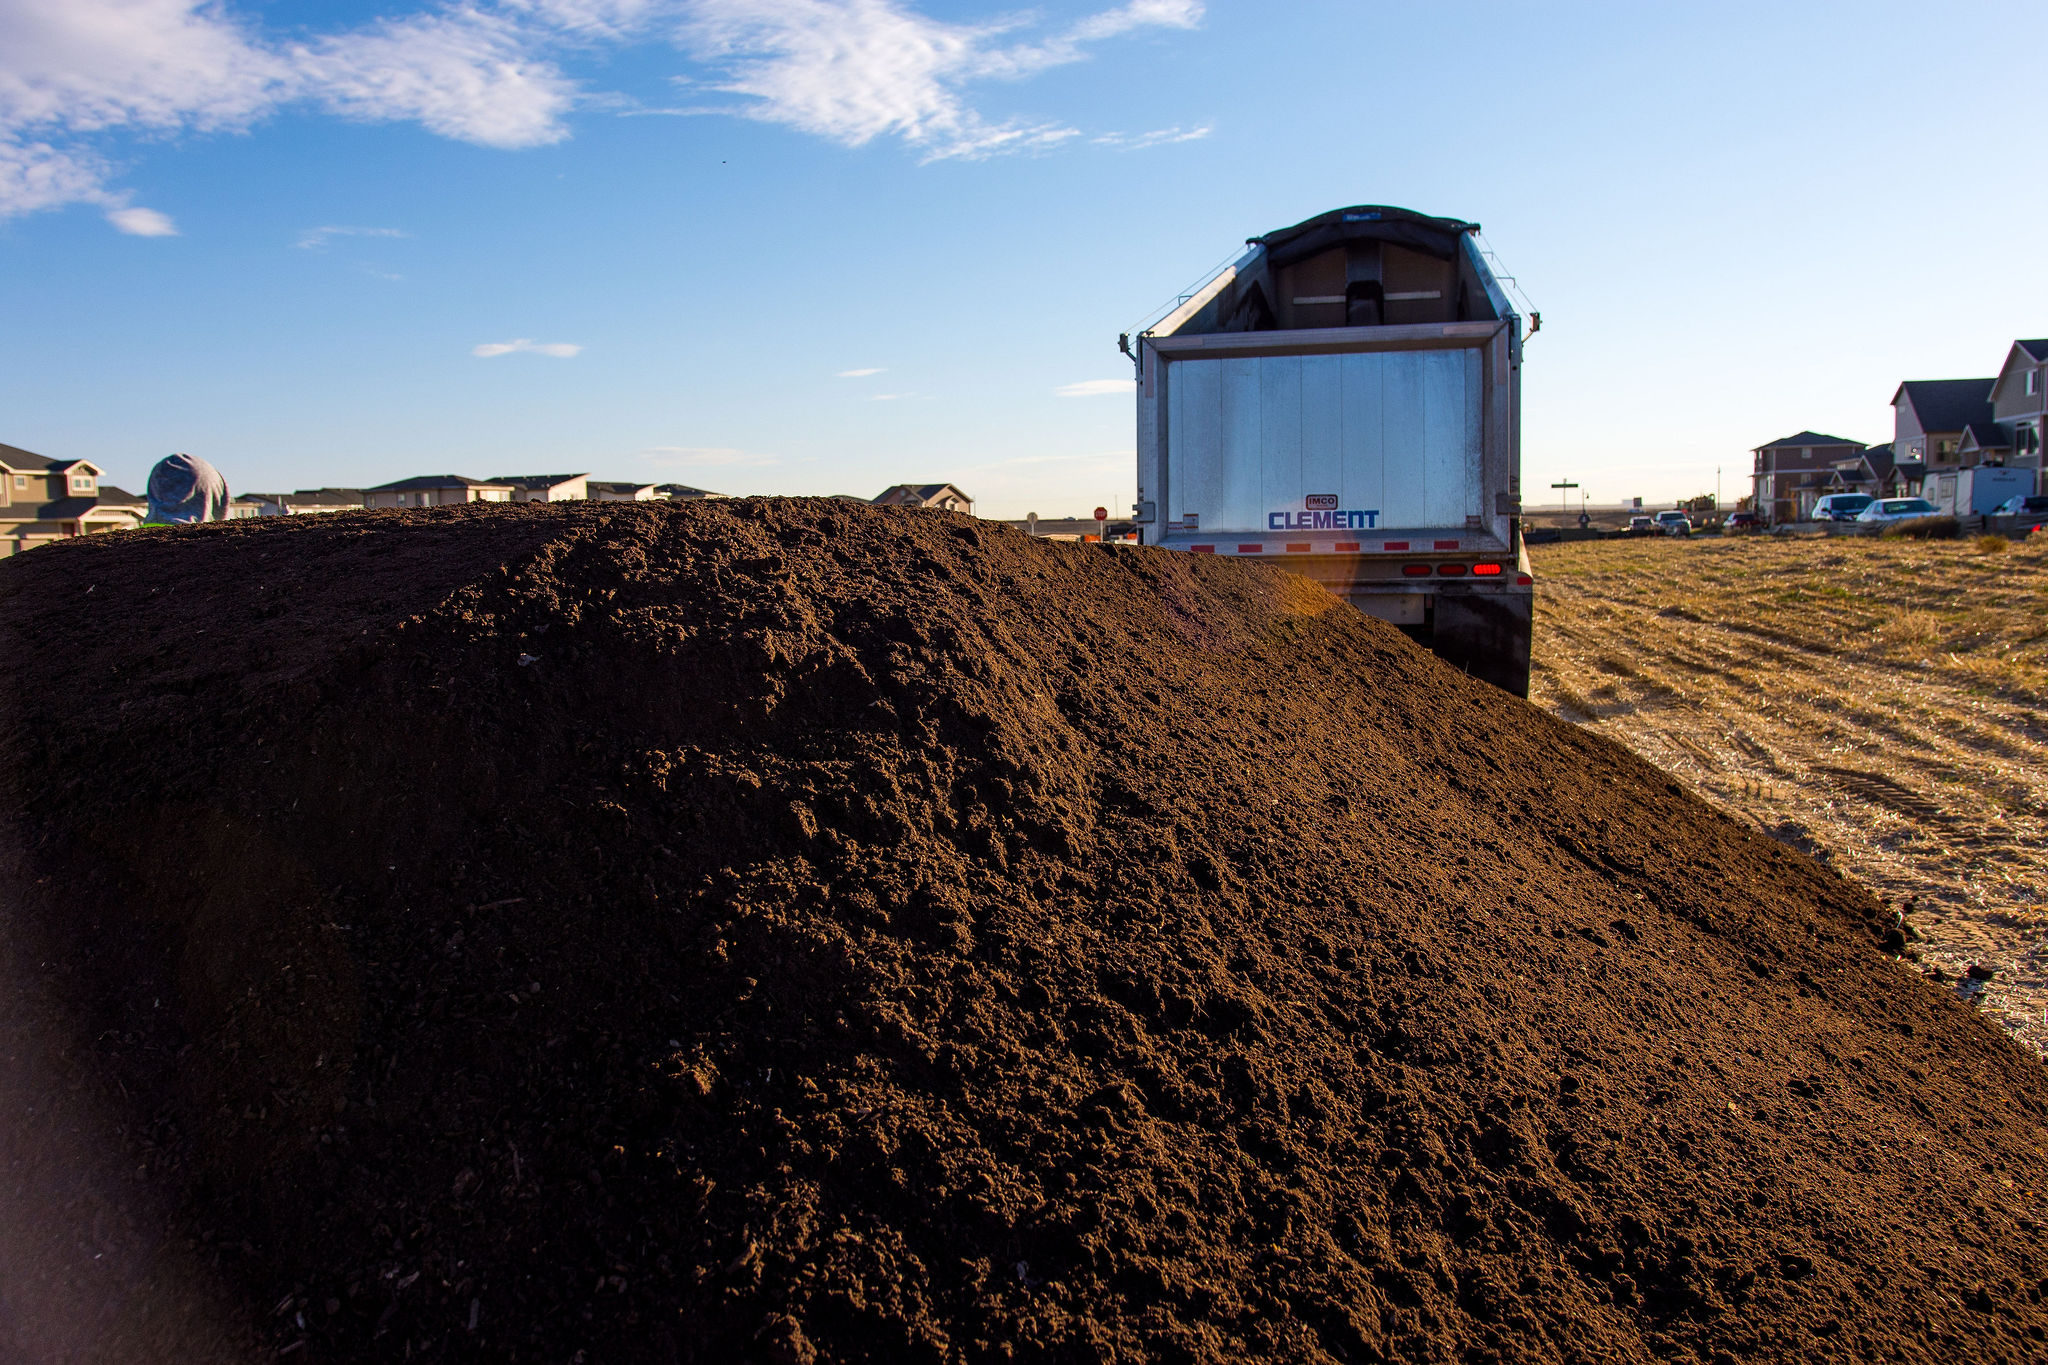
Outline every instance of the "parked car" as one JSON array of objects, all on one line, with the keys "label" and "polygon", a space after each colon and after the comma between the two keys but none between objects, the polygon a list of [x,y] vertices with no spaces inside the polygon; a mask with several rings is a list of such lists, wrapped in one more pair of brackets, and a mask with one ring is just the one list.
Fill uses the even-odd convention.
[{"label": "parked car", "polygon": [[1631,517],[1627,530],[1628,534],[1634,536],[1648,535],[1656,533],[1659,529],[1654,519],[1648,515],[1639,515]]},{"label": "parked car", "polygon": [[1724,532],[1753,531],[1760,528],[1761,520],[1758,514],[1752,511],[1738,511],[1729,515],[1724,525]]},{"label": "parked car", "polygon": [[1881,526],[1936,515],[1939,509],[1929,500],[1919,497],[1874,499],[1855,519],[1859,524]]},{"label": "parked car", "polygon": [[1666,534],[1676,536],[1689,536],[1693,529],[1693,524],[1685,512],[1676,510],[1667,510],[1656,514],[1654,519],[1655,525]]},{"label": "parked car", "polygon": [[1816,500],[1811,516],[1813,521],[1853,521],[1876,500],[1872,495],[1857,493],[1838,493],[1823,496]]},{"label": "parked car", "polygon": [[2048,527],[2048,494],[2015,495],[2006,500],[1986,519],[1986,529],[2008,535],[2025,536],[2041,532]]}]

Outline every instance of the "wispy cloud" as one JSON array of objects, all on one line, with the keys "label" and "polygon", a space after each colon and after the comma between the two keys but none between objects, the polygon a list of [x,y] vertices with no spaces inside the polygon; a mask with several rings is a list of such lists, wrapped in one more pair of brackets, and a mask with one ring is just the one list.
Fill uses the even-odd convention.
[{"label": "wispy cloud", "polygon": [[867,396],[867,401],[894,401],[915,398],[923,396],[915,392],[901,392],[897,393],[881,393]]},{"label": "wispy cloud", "polygon": [[1176,126],[1138,134],[1108,133],[1091,139],[1093,144],[1123,150],[1141,150],[1153,147],[1195,141],[1208,137],[1213,130],[1209,125],[1186,128]]},{"label": "wispy cloud", "polygon": [[177,226],[169,216],[156,210],[142,207],[123,207],[109,210],[104,217],[120,232],[129,235],[148,237],[179,236]]},{"label": "wispy cloud", "polygon": [[1038,43],[1000,41],[1024,25],[1015,17],[969,26],[930,19],[893,0],[695,0],[682,33],[691,53],[722,72],[709,88],[743,100],[733,111],[857,147],[889,134],[923,151],[926,159],[969,158],[1048,147],[1081,134],[1058,120],[1022,118],[988,121],[967,103],[960,88],[978,79],[1013,79],[1084,59],[1087,46],[1146,26],[1193,27],[1204,13],[1200,0],[1140,0],[1100,13]]},{"label": "wispy cloud", "polygon": [[1128,395],[1135,391],[1135,382],[1130,379],[1097,379],[1067,384],[1053,390],[1056,396],[1067,398],[1080,398],[1115,395]]},{"label": "wispy cloud", "polygon": [[271,40],[216,0],[21,0],[0,6],[0,218],[79,201],[128,212],[124,197],[108,189],[111,168],[89,139],[119,133],[243,130],[287,104],[309,104],[353,120],[416,122],[447,137],[498,147],[529,146],[561,139],[575,87],[545,55],[550,26],[532,0],[489,0],[448,4],[429,13],[298,41]]},{"label": "wispy cloud", "polygon": [[[1141,30],[1191,29],[1203,18],[1202,0],[1129,0],[1048,33],[1028,14],[966,24],[930,18],[904,0],[432,0],[418,12],[330,32],[288,36],[264,31],[252,0],[0,0],[0,218],[82,202],[141,222],[128,197],[109,187],[116,173],[103,145],[110,138],[245,130],[287,107],[310,108],[355,121],[412,123],[445,137],[493,148],[536,147],[565,139],[571,110],[638,103],[582,87],[564,65],[612,46],[659,43],[675,46],[698,67],[676,78],[697,112],[773,122],[852,147],[894,137],[929,161],[1049,148],[1083,135],[1057,116],[986,117],[970,101],[968,89],[1086,60],[1098,45]],[[1148,145],[1200,135],[1172,128],[1113,145]]]},{"label": "wispy cloud", "polygon": [[846,379],[867,377],[883,373],[885,369],[880,367],[853,369],[837,372],[836,378]]},{"label": "wispy cloud", "polygon": [[507,342],[481,344],[473,348],[472,355],[479,357],[488,358],[515,353],[530,353],[560,358],[574,357],[584,348],[580,345],[565,343],[538,343],[526,337]]},{"label": "wispy cloud", "polygon": [[315,250],[324,248],[334,237],[408,238],[412,235],[404,230],[393,228],[345,226],[324,226],[305,230],[294,244],[298,248]]},{"label": "wispy cloud", "polygon": [[779,456],[726,447],[698,447],[661,445],[647,448],[640,453],[646,462],[662,467],[757,467],[780,463]]}]

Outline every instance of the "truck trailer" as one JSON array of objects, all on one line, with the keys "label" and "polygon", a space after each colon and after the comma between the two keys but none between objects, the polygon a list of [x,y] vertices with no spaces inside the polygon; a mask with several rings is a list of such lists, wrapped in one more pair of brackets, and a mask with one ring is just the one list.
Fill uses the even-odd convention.
[{"label": "truck trailer", "polygon": [[1137,524],[1143,543],[1193,553],[1269,559],[1314,579],[1360,610],[1399,626],[1447,661],[1516,695],[1527,696],[1533,581],[1521,540],[1519,432],[1522,323],[1474,239],[1478,225],[1386,206],[1353,206],[1248,240],[1245,254],[1199,287],[1159,322],[1118,342],[1137,367]]},{"label": "truck trailer", "polygon": [[2035,493],[2036,470],[1999,466],[1973,466],[1951,471],[1931,472],[1924,480],[1923,495],[1943,513],[1964,518],[1985,517],[2012,497]]}]

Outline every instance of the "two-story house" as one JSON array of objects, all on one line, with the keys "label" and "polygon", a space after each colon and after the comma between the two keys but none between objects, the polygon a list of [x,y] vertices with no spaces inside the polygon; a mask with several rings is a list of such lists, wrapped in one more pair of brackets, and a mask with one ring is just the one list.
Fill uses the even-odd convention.
[{"label": "two-story house", "polygon": [[1966,433],[1975,424],[1992,425],[1994,417],[1990,395],[1994,380],[1978,379],[1905,381],[1899,385],[1891,402],[1895,412],[1894,452],[1897,460],[1921,462],[1931,471],[1961,468],[1960,451]]},{"label": "two-story house", "polygon": [[134,527],[141,522],[144,504],[125,491],[101,484],[102,469],[88,461],[53,459],[0,443],[0,557],[69,536]]},{"label": "two-story house", "polygon": [[947,483],[920,485],[894,485],[872,500],[875,505],[932,508],[959,512],[972,515],[973,500],[955,486]]},{"label": "two-story house", "polygon": [[2048,433],[2048,339],[2015,341],[1989,394],[1995,422],[2008,433],[2009,463],[2014,466],[2041,469],[2044,433]]},{"label": "two-story house", "polygon": [[1838,465],[1853,464],[1866,448],[1863,443],[1807,430],[1753,449],[1753,508],[1773,524],[1806,520],[1816,499],[1823,494]]},{"label": "two-story house", "polygon": [[412,477],[364,490],[365,505],[372,509],[423,507],[466,503],[475,501],[509,502],[515,490],[511,484],[500,481],[488,481],[449,474]]}]

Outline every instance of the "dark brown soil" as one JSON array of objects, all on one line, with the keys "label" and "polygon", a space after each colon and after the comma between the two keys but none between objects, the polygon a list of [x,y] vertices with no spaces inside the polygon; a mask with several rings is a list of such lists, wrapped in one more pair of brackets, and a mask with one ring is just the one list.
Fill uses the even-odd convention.
[{"label": "dark brown soil", "polygon": [[1302,580],[1245,562],[1035,541],[970,519],[811,501],[542,506],[307,518],[86,538],[0,562],[7,1074],[0,1352],[27,1358],[587,1362],[2040,1360],[2048,1271],[2038,1200],[2048,1091],[2040,1065],[1878,948],[1890,916],[1852,883],[1716,815],[1624,751],[1460,676]]}]

